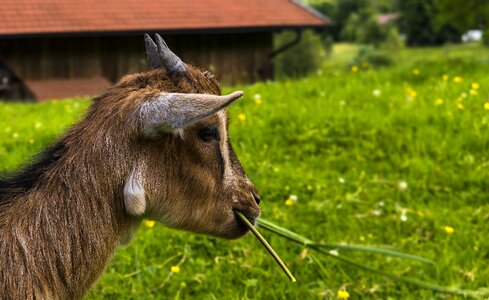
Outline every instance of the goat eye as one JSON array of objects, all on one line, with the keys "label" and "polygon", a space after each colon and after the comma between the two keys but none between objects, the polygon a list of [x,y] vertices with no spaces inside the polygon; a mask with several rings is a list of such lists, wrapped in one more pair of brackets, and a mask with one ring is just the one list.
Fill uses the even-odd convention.
[{"label": "goat eye", "polygon": [[218,131],[216,127],[208,127],[201,129],[199,132],[199,137],[205,142],[209,142],[213,140],[218,140],[219,138],[219,136]]}]

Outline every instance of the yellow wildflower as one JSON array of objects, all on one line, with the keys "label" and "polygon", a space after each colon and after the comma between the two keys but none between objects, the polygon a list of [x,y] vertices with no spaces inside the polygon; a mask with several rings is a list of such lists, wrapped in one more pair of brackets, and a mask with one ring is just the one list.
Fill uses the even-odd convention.
[{"label": "yellow wildflower", "polygon": [[453,79],[454,84],[455,83],[459,83],[463,82],[463,78],[459,76],[455,76]]},{"label": "yellow wildflower", "polygon": [[287,206],[291,206],[295,204],[296,204],[296,203],[298,199],[299,198],[295,195],[290,195],[288,199],[285,201],[285,205]]},{"label": "yellow wildflower", "polygon": [[487,102],[484,104],[484,108],[485,110],[489,110],[489,102]]},{"label": "yellow wildflower", "polygon": [[291,206],[295,204],[295,202],[293,200],[289,199],[288,198],[285,202],[286,207],[287,206]]},{"label": "yellow wildflower", "polygon": [[149,228],[155,227],[154,226],[156,222],[153,220],[145,220],[144,223],[144,225]]},{"label": "yellow wildflower", "polygon": [[471,85],[471,89],[474,90],[478,90],[480,86],[478,83],[472,83]]},{"label": "yellow wildflower", "polygon": [[337,294],[339,299],[348,299],[350,295],[349,294],[346,290],[342,289],[340,289]]},{"label": "yellow wildflower", "polygon": [[464,107],[463,103],[457,103],[457,108],[460,110],[464,110],[465,107]]},{"label": "yellow wildflower", "polygon": [[445,74],[442,76],[442,78],[444,81],[448,81],[449,80],[449,76]]},{"label": "yellow wildflower", "polygon": [[420,73],[419,69],[413,69],[413,71],[412,71],[415,76],[416,74],[416,76],[420,74]]},{"label": "yellow wildflower", "polygon": [[414,98],[417,96],[417,92],[413,89],[409,87],[406,90],[409,97]]},{"label": "yellow wildflower", "polygon": [[240,113],[238,116],[239,120],[241,121],[245,121],[246,119],[246,115],[244,113]]},{"label": "yellow wildflower", "polygon": [[455,230],[453,227],[449,226],[444,226],[443,229],[447,234],[453,234]]},{"label": "yellow wildflower", "polygon": [[444,102],[443,99],[439,98],[437,100],[436,98],[435,104],[439,106],[439,105],[443,105]]},{"label": "yellow wildflower", "polygon": [[171,267],[171,272],[174,273],[179,273],[180,271],[180,267],[177,265]]},{"label": "yellow wildflower", "polygon": [[28,143],[29,141],[29,144],[34,144],[34,140],[33,139],[29,139]]},{"label": "yellow wildflower", "polygon": [[351,67],[351,72],[355,73],[358,72],[359,69],[358,66],[354,65]]},{"label": "yellow wildflower", "polygon": [[257,93],[257,94],[254,95],[254,100],[257,105],[258,105],[262,104],[262,100],[261,95]]}]

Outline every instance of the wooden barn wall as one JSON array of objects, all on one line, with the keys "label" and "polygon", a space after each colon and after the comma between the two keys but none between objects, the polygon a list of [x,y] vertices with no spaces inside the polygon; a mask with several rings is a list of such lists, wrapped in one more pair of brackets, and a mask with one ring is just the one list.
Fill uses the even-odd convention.
[{"label": "wooden barn wall", "polygon": [[[67,37],[0,39],[0,59],[20,78],[26,80],[32,80],[58,78],[84,78],[98,76],[103,76],[114,82],[123,75],[148,70],[145,54],[143,35],[135,36],[87,37]],[[243,33],[239,34],[164,35],[164,37],[170,48],[186,62],[212,71],[226,84],[246,83],[269,78],[272,68],[269,56],[272,50],[272,33]]]}]

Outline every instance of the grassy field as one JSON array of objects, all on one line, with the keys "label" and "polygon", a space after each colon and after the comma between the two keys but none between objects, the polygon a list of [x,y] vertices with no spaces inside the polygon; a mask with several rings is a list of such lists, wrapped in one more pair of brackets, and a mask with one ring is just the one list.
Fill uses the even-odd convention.
[{"label": "grassy field", "polygon": [[[249,175],[258,187],[262,197],[263,217],[317,241],[382,246],[432,259],[437,263],[433,266],[371,254],[339,251],[339,255],[351,258],[382,270],[447,286],[481,291],[489,286],[489,109],[489,50],[473,45],[433,49],[412,49],[403,51],[396,66],[378,70],[348,69],[344,66],[354,52],[349,45],[339,45],[323,72],[301,80],[265,83],[239,87],[245,91],[246,96],[230,109],[232,117],[230,132],[235,149]],[[129,246],[119,250],[88,299],[336,299],[338,290],[347,289],[351,299],[454,299],[458,298],[420,289],[363,271],[328,257],[324,258],[276,236],[264,233],[276,250],[288,264],[299,282],[291,284],[258,242],[250,235],[236,241],[227,241],[168,229],[158,224],[144,223]],[[0,172],[12,170],[44,146],[82,115],[89,101],[82,99],[38,104],[0,104]],[[297,195],[297,201],[287,201],[292,195]]]}]

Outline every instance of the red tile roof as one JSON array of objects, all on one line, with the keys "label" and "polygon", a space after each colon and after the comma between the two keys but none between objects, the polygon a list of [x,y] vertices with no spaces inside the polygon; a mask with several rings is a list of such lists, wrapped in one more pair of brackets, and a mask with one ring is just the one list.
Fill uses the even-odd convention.
[{"label": "red tile roof", "polygon": [[106,79],[102,77],[94,77],[92,78],[60,79],[42,80],[32,80],[24,81],[27,87],[37,101],[40,101],[52,99],[62,99],[70,97],[78,97],[93,96],[110,87],[111,83]]},{"label": "red tile roof", "polygon": [[247,29],[301,27],[317,27],[324,26],[329,23],[328,19],[318,13],[294,0],[140,0],[1,0],[0,5],[0,35],[21,35],[77,33],[144,31],[168,31],[236,29]]}]

